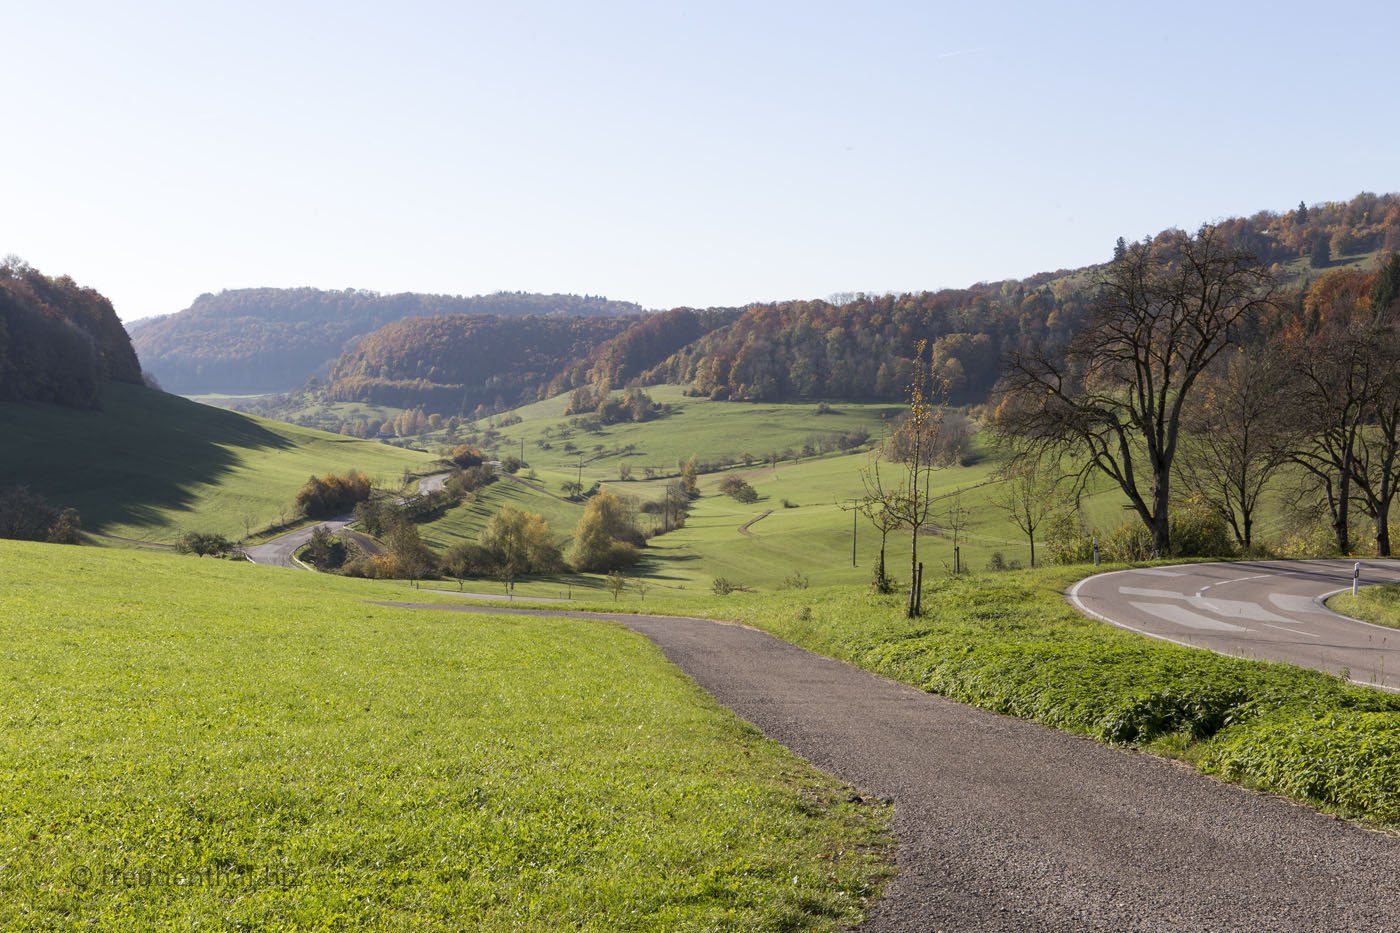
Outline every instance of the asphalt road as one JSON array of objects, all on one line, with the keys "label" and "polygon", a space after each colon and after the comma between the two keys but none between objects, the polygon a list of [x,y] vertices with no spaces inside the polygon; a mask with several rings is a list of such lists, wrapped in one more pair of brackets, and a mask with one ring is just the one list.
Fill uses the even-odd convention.
[{"label": "asphalt road", "polygon": [[[374,538],[345,530],[354,520],[353,514],[347,514],[285,534],[259,545],[243,547],[243,551],[252,563],[293,568],[299,566],[291,559],[295,552],[309,542],[315,529],[322,528],[329,534],[349,535],[370,553],[378,553],[382,548]],[[442,473],[420,479],[417,489],[418,496],[441,490],[449,474]]]},{"label": "asphalt road", "polygon": [[748,627],[695,619],[563,611],[385,604],[446,611],[613,619],[652,639],[669,658],[724,704],[790,749],[869,796],[894,799],[899,872],[861,930],[915,931],[1395,931],[1400,924],[1400,838],[1362,829],[1296,804],[1219,782],[1170,761],[1123,751],[1031,723],[967,707],[811,653]]},{"label": "asphalt road", "polygon": [[[1088,578],[1071,589],[1068,600],[1083,612],[1117,626],[1162,639],[1230,655],[1281,661],[1347,675],[1358,683],[1400,689],[1400,631],[1351,620],[1327,610],[1322,603],[1325,596],[1351,587],[1354,560],[1211,563],[1119,571]],[[1362,560],[1361,585],[1400,582],[1400,561]]]}]

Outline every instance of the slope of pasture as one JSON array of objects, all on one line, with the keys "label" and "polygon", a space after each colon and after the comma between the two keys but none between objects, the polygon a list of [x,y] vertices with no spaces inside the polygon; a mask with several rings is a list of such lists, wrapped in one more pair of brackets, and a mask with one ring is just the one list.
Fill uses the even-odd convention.
[{"label": "slope of pasture", "polygon": [[0,403],[0,429],[7,440],[0,448],[0,487],[22,484],[43,495],[56,505],[77,507],[87,530],[157,542],[171,542],[189,530],[216,532],[236,539],[290,517],[295,494],[309,475],[358,469],[396,489],[405,470],[424,471],[433,466],[431,455],[243,415],[141,387],[112,384],[105,390],[103,411],[91,412],[23,403]]},{"label": "slope of pasture", "polygon": [[[564,551],[568,548],[574,527],[584,511],[584,503],[569,501],[539,492],[522,482],[503,477],[478,491],[477,499],[453,507],[439,517],[419,525],[420,535],[429,546],[442,551],[462,542],[475,542],[492,517],[505,505],[540,514],[548,524],[556,542]],[[546,486],[542,478],[536,485]]]},{"label": "slope of pasture", "polygon": [[[695,455],[700,461],[716,461],[726,456],[738,460],[746,451],[757,460],[790,449],[797,451],[820,435],[865,429],[876,439],[882,436],[885,423],[903,411],[898,405],[848,402],[830,403],[830,412],[819,414],[816,403],[739,403],[686,397],[679,386],[652,386],[644,389],[656,402],[673,405],[670,414],[649,422],[609,425],[594,433],[572,428],[564,412],[569,396],[560,396],[513,410],[510,414],[521,417],[522,423],[499,427],[498,455],[519,455],[524,440],[524,459],[539,469],[577,475],[581,453],[584,484],[617,479],[619,463],[628,462],[635,477],[642,478],[647,467],[671,476],[677,472],[677,460]],[[475,423],[478,430],[489,426],[490,420]],[[567,452],[564,445],[571,444],[576,450]]]},{"label": "slope of pasture", "polygon": [[0,743],[0,925],[6,929],[289,929],[478,930],[829,929],[852,924],[878,887],[887,840],[885,808],[846,803],[848,791],[721,708],[645,639],[607,622],[418,613],[371,604],[401,592],[383,584],[175,555],[0,542],[8,646],[0,656],[0,706],[8,715]]}]

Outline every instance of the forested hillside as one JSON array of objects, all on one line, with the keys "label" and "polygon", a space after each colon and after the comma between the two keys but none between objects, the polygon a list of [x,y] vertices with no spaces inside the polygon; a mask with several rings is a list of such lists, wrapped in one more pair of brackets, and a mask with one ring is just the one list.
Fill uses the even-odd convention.
[{"label": "forested hillside", "polygon": [[12,256],[0,264],[0,400],[49,402],[86,410],[100,407],[103,386],[109,381],[139,384],[142,380],[141,368],[130,341],[109,301],[93,289],[81,287],[66,275],[52,279]]},{"label": "forested hillside", "polygon": [[470,411],[480,404],[497,407],[548,394],[550,384],[571,362],[586,359],[596,347],[627,330],[636,320],[622,317],[539,317],[504,318],[492,315],[447,315],[407,319],[386,326],[365,338],[334,365],[327,395],[335,401],[362,401],[405,408],[420,407],[436,412]]},{"label": "forested hillside", "polygon": [[487,314],[505,316],[612,316],[640,313],[639,305],[588,296],[505,293],[471,297],[407,293],[387,295],[361,290],[327,291],[309,288],[287,289],[257,288],[201,295],[189,308],[174,315],[132,324],[133,341],[147,368],[167,390],[183,394],[215,393],[240,394],[282,391],[300,386],[313,374],[324,375],[337,358],[355,345],[359,338],[391,322],[419,316],[455,314]]},{"label": "forested hillside", "polygon": [[[1045,273],[1023,280],[981,284],[965,289],[881,297],[857,296],[848,302],[798,301],[750,306],[737,321],[712,333],[649,369],[643,382],[689,383],[701,393],[736,399],[823,398],[897,399],[904,393],[912,374],[914,341],[929,339],[935,365],[948,382],[954,403],[984,400],[997,378],[1001,354],[1023,342],[1063,343],[1080,325],[1094,293],[1097,266],[1069,272]],[[1400,196],[1364,193],[1351,200],[1227,220],[1216,225],[1225,243],[1258,256],[1300,300],[1311,281],[1330,269],[1400,250]]]},{"label": "forested hillside", "polygon": [[[676,310],[647,316],[581,357],[561,357],[554,372],[544,354],[522,370],[531,376],[501,381],[493,355],[480,342],[501,339],[476,330],[458,332],[474,345],[451,348],[457,337],[440,330],[386,353],[376,346],[366,359],[353,353],[336,368],[335,398],[416,407],[446,415],[469,413],[479,401],[491,406],[497,394],[508,407],[587,384],[618,388],[629,382],[687,384],[697,393],[736,400],[827,399],[902,399],[913,373],[913,347],[919,339],[929,340],[933,365],[947,382],[953,403],[984,401],[997,379],[1003,353],[1025,343],[1061,344],[1080,327],[1093,299],[1099,265],[966,288],[898,295],[855,295],[844,301],[792,301],[751,305],[742,309]],[[1256,254],[1295,295],[1297,304],[1313,280],[1337,267],[1373,264],[1377,255],[1400,249],[1400,196],[1362,194],[1351,200],[1226,220],[1216,225],[1225,244]],[[432,345],[431,359],[414,360],[417,344]],[[489,384],[498,391],[469,393],[459,387]],[[455,365],[450,380],[428,373]],[[1113,244],[1106,244],[1104,261],[1111,259]],[[391,341],[401,341],[407,331],[395,331]]]}]

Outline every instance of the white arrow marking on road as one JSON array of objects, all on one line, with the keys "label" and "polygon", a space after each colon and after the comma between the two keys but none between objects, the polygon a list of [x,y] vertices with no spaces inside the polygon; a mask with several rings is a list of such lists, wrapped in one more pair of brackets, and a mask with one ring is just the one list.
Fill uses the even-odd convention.
[{"label": "white arrow marking on road", "polygon": [[1325,614],[1331,614],[1318,604],[1315,598],[1308,596],[1289,594],[1275,594],[1270,594],[1270,601],[1276,606],[1283,611]]},{"label": "white arrow marking on road", "polygon": [[1172,623],[1198,629],[1232,632],[1251,632],[1251,629],[1216,620],[1201,615],[1174,604],[1161,604],[1130,602],[1132,607]]},{"label": "white arrow marking on road", "polygon": [[1215,599],[1198,596],[1190,596],[1170,591],[1129,587],[1119,587],[1119,594],[1127,596],[1146,597],[1156,599],[1175,599],[1184,601],[1195,609],[1211,612],[1224,617],[1246,619],[1254,621],[1297,624],[1296,621],[1276,614],[1253,602],[1236,600]]}]

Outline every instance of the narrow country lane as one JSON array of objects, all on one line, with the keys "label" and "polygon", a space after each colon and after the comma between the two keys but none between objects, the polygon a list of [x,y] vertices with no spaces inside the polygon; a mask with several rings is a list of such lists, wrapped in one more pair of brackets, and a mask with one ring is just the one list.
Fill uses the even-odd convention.
[{"label": "narrow country lane", "polygon": [[773,739],[866,794],[894,799],[899,873],[862,929],[874,931],[1279,931],[1395,931],[1400,910],[1400,837],[1362,829],[1291,802],[1216,781],[1180,765],[955,703],[821,657],[748,627],[689,618],[581,612],[385,603],[433,611],[569,617],[617,621],[646,636],[706,690]]}]

